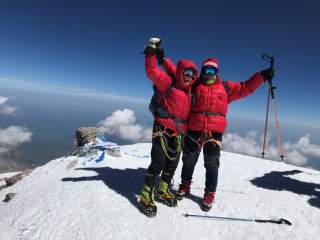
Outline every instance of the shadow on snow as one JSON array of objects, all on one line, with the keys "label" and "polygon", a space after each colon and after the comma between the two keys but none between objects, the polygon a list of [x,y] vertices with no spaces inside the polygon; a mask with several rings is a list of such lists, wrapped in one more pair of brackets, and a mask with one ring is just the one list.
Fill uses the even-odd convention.
[{"label": "shadow on snow", "polygon": [[106,185],[117,193],[128,199],[131,204],[137,208],[138,208],[138,202],[136,196],[138,192],[142,186],[144,177],[146,170],[145,168],[131,169],[115,169],[107,167],[101,168],[78,168],[75,170],[93,171],[97,173],[97,175],[93,176],[73,178],[64,178],[61,180],[66,182],[70,181],[72,182],[91,181],[103,181],[105,185]]},{"label": "shadow on snow", "polygon": [[311,183],[309,182],[305,182],[295,179],[289,177],[289,175],[297,174],[303,172],[299,170],[292,170],[290,171],[286,171],[282,172],[278,171],[273,171],[264,175],[265,176],[255,178],[249,181],[255,186],[267,189],[281,191],[289,191],[301,195],[305,195],[310,196],[308,203],[312,206],[320,208],[320,184]]}]

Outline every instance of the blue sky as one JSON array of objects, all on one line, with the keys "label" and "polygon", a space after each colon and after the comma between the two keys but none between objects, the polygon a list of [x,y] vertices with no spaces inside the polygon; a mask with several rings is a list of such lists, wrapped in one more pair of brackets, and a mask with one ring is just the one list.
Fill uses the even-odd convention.
[{"label": "blue sky", "polygon": [[[264,52],[276,57],[276,77],[273,82],[277,86],[276,95],[280,122],[283,127],[283,138],[298,138],[310,133],[315,135],[316,143],[320,143],[319,106],[320,98],[319,94],[320,44],[320,3],[316,1],[227,1],[116,1],[46,0],[32,1],[1,0],[0,5],[0,96],[12,96],[11,103],[21,109],[22,117],[1,117],[1,127],[16,124],[28,126],[34,134],[33,139],[39,139],[49,133],[39,130],[49,128],[44,122],[58,125],[65,124],[64,129],[71,128],[72,120],[75,125],[86,124],[94,124],[118,108],[132,107],[140,121],[147,125],[151,124],[152,120],[146,106],[152,94],[151,82],[145,77],[143,49],[150,36],[161,36],[166,54],[175,62],[181,59],[191,59],[200,67],[203,59],[212,56],[219,58],[222,78],[226,80],[241,81],[247,79],[257,71],[265,68],[269,65],[260,58]],[[229,130],[245,134],[253,126],[261,131],[265,114],[267,87],[263,86],[247,99],[231,104],[229,112]],[[58,108],[64,110],[50,119]],[[92,114],[91,118],[84,118],[86,112]],[[63,121],[67,113],[70,119]],[[74,134],[72,128],[68,136]]]},{"label": "blue sky", "polygon": [[[270,53],[276,57],[277,76],[274,83],[278,86],[277,96],[281,118],[285,121],[317,126],[319,117],[318,105],[319,101],[318,90],[320,86],[318,78],[320,47],[320,30],[317,25],[320,21],[320,4],[316,1],[267,1],[263,2],[243,1],[162,1],[154,5],[147,1],[19,1],[5,0],[0,2],[0,77],[63,87],[87,88],[117,95],[148,99],[152,92],[144,72],[143,56],[139,54],[150,36],[159,36],[163,38],[166,53],[175,61],[184,58],[192,59],[200,66],[201,61],[207,56],[217,56],[220,62],[223,79],[244,80],[256,71],[268,66],[260,59],[261,53]],[[257,103],[250,105],[249,100],[237,105],[234,112],[241,114],[245,110],[255,116],[264,114],[265,89],[254,96],[251,100]]]}]

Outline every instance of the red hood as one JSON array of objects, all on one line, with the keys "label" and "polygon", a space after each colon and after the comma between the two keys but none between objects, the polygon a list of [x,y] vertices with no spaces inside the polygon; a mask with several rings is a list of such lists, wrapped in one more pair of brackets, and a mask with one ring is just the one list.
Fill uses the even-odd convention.
[{"label": "red hood", "polygon": [[[191,87],[193,83],[197,80],[198,76],[198,71],[196,66],[192,61],[188,60],[182,60],[178,62],[175,76],[176,82],[178,86],[185,90]],[[191,68],[195,71],[196,75],[195,79],[192,81],[190,85],[186,85],[183,79],[183,73],[186,68]]]}]

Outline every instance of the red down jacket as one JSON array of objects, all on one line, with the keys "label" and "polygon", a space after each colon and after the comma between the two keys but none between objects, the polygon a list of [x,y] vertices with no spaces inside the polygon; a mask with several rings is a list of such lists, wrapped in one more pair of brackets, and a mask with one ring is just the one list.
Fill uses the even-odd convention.
[{"label": "red down jacket", "polygon": [[[189,85],[185,85],[183,78],[183,73],[186,68],[192,68],[196,72],[196,76],[198,75],[197,66],[191,61],[187,60],[183,60],[179,61],[176,68],[174,67],[175,74],[173,78],[159,68],[157,64],[157,60],[155,56],[145,56],[145,67],[147,76],[153,83],[156,87],[160,94],[164,94],[171,85],[172,88],[166,97],[161,97],[160,100],[161,107],[165,109],[169,114],[177,117],[187,122],[190,113],[191,105],[191,87],[195,80]],[[156,118],[155,120],[162,125],[175,131],[178,132],[176,125],[173,119],[169,118]],[[179,123],[180,128],[184,133],[186,130],[186,123]]]},{"label": "red down jacket", "polygon": [[[220,79],[215,83],[211,85],[198,81],[193,93],[195,98],[188,121],[187,129],[189,130],[217,132],[223,134],[227,125],[227,121],[226,117],[228,110],[228,104],[238,99],[244,98],[254,92],[264,81],[260,73],[255,73],[249,80],[242,82],[237,82],[227,81],[229,89],[229,95],[226,91],[221,80]],[[164,68],[170,73],[175,70],[175,65],[169,60],[164,61]]]}]

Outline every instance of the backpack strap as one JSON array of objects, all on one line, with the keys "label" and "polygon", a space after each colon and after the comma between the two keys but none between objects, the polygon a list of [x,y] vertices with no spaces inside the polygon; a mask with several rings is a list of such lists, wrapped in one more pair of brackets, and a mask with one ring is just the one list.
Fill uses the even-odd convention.
[{"label": "backpack strap", "polygon": [[[165,98],[169,95],[171,91],[174,86],[174,83],[172,83],[166,91],[162,94],[159,92],[155,85],[153,85],[154,93],[154,94],[149,105],[149,109],[155,118],[157,117],[164,118],[171,118],[174,122],[178,131],[179,135],[183,134],[183,132],[179,125],[180,123],[185,124],[187,123],[187,121],[176,116],[169,114],[161,105],[158,97]],[[190,91],[189,94],[191,94]]]},{"label": "backpack strap", "polygon": [[222,83],[228,96],[229,96],[230,92],[230,88],[227,81],[222,81]]},{"label": "backpack strap", "polygon": [[[171,84],[167,90],[166,90],[164,94],[162,94],[163,98],[164,97],[167,97],[171,91],[173,87],[173,84]],[[161,94],[158,93],[160,96]]]},{"label": "backpack strap", "polygon": [[154,84],[153,83],[153,87],[154,93],[155,95],[163,97],[167,97],[171,91],[173,86],[173,84],[170,85],[166,91],[165,91],[162,95]]}]

